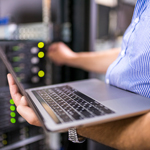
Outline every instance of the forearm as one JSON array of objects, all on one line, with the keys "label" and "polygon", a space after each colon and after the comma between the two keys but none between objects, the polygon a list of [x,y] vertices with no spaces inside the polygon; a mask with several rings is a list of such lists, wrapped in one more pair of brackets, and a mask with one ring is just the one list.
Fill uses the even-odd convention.
[{"label": "forearm", "polygon": [[83,129],[78,129],[78,134],[82,135],[83,136],[94,140],[98,142],[120,150],[149,150],[150,148],[150,113],[148,113],[142,116],[126,119],[112,122],[104,124],[91,127],[81,128]]},{"label": "forearm", "polygon": [[77,67],[88,71],[91,71],[99,73],[106,73],[107,70],[110,64],[118,57],[120,50],[120,48],[115,48],[117,49],[112,49],[107,51],[95,52],[81,52],[76,54],[76,56],[68,60],[66,60],[66,65],[68,65],[73,67]]}]

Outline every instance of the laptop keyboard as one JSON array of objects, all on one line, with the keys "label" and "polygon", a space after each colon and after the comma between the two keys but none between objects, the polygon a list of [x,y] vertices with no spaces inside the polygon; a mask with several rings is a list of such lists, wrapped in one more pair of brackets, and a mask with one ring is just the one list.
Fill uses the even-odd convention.
[{"label": "laptop keyboard", "polygon": [[55,113],[61,122],[69,122],[75,120],[81,120],[85,118],[90,118],[96,116],[100,116],[113,113],[115,112],[111,110],[100,103],[89,97],[80,92],[73,88],[67,85],[66,85],[64,86],[63,86],[39,90],[32,92],[38,94],[50,107]]}]

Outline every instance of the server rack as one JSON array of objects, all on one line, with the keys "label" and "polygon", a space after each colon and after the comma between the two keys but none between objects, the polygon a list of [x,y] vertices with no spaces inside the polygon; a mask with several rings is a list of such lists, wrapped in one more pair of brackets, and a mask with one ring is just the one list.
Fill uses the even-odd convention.
[{"label": "server rack", "polygon": [[[0,119],[0,149],[5,150],[14,150],[12,149],[21,150],[21,149],[28,150],[36,149],[39,150],[46,150],[48,149],[46,144],[44,130],[41,128],[30,125],[17,113],[15,104],[14,104],[13,100],[10,95],[9,89],[6,77],[8,72],[1,60],[0,62],[0,66],[1,70],[0,77],[2,82],[0,82],[0,106],[1,110]],[[25,88],[33,87],[43,85],[45,85],[45,76],[46,72],[45,63],[45,49],[44,42],[40,41],[24,41],[20,40],[16,41],[11,40],[2,40],[1,39],[0,44],[2,48],[5,52],[7,56],[7,57],[16,73],[18,79],[22,84]]]},{"label": "server rack", "polygon": [[[78,52],[85,51],[89,51],[89,45],[88,47],[89,39],[89,22],[89,17],[90,0],[87,1],[83,0],[54,0],[56,1],[52,1],[52,11],[51,16],[52,14],[52,20],[54,28],[54,35],[53,40],[54,42],[61,41],[65,42],[73,51]],[[63,67],[59,67],[55,65],[53,65],[53,72],[56,72],[54,77],[54,74],[53,77],[53,83],[64,82],[88,78],[88,73],[82,70],[64,66]],[[56,7],[57,5],[57,9],[55,9]],[[58,74],[58,76],[55,75]]]}]

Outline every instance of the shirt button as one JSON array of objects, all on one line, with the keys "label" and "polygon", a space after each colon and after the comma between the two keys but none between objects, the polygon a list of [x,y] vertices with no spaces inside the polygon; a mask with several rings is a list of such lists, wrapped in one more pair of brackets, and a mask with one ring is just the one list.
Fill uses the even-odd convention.
[{"label": "shirt button", "polygon": [[138,16],[135,20],[135,23],[138,23],[139,22],[139,18]]},{"label": "shirt button", "polygon": [[109,84],[109,79],[106,79],[106,83]]},{"label": "shirt button", "polygon": [[121,56],[124,56],[125,54],[125,50],[122,50],[121,52]]}]

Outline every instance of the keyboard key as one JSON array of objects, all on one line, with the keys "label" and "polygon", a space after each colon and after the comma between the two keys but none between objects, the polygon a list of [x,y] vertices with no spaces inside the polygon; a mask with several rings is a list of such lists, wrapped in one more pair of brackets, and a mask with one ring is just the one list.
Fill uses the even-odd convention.
[{"label": "keyboard key", "polygon": [[97,116],[102,115],[103,115],[103,113],[92,106],[92,108],[91,106],[88,110],[90,111]]}]

